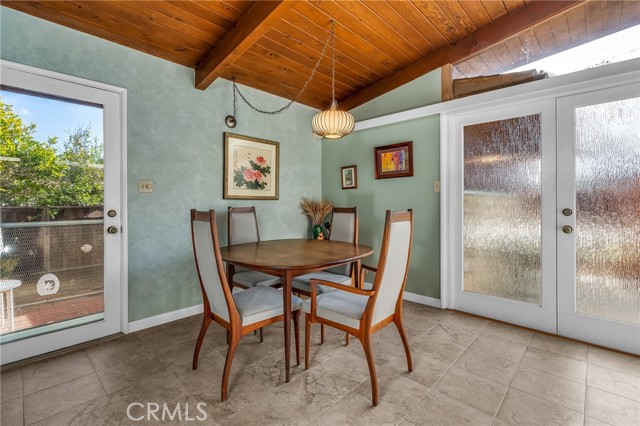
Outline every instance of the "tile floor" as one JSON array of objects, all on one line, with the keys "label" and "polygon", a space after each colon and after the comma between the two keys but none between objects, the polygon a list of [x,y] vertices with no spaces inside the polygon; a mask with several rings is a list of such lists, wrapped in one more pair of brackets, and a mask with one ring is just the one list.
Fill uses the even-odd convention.
[{"label": "tile floor", "polygon": [[[326,344],[319,346],[319,326],[314,326],[310,370],[294,366],[290,383],[284,383],[282,325],[267,328],[263,345],[253,335],[243,338],[234,361],[228,402],[219,402],[220,380],[225,354],[225,334],[219,326],[211,327],[202,350],[199,370],[192,372],[190,362],[201,319],[193,317],[119,338],[47,360],[1,372],[1,425],[131,425],[150,424],[235,425],[534,425],[640,425],[640,358],[629,356],[468,316],[405,302],[404,313],[414,361],[414,371],[408,374],[401,342],[393,325],[376,334],[374,347],[380,390],[380,405],[371,406],[369,375],[359,342],[344,346],[344,335],[328,328]],[[165,421],[128,419],[126,410],[132,402],[131,416],[137,419],[156,407],[166,403]]]}]

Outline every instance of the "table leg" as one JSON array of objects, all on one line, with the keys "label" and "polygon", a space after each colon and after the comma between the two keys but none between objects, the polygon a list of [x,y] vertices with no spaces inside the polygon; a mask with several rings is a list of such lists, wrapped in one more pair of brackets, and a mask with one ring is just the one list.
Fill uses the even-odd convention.
[{"label": "table leg", "polygon": [[284,326],[285,354],[286,383],[290,381],[290,351],[291,329],[291,305],[292,283],[292,275],[290,271],[286,271],[282,276],[283,290]]}]

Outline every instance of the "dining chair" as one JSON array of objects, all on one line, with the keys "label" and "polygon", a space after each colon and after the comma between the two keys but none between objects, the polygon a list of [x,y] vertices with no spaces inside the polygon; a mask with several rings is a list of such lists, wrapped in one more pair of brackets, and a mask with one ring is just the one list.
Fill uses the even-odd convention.
[{"label": "dining chair", "polygon": [[[228,207],[228,246],[260,241],[255,207]],[[231,286],[243,288],[250,288],[258,286],[281,286],[281,278],[276,276],[253,270],[228,265],[230,272],[229,276],[233,276]]]},{"label": "dining chair", "polygon": [[[331,225],[328,239],[332,241],[338,241],[358,244],[358,220],[357,207],[334,207],[332,211]],[[311,296],[310,279],[316,279],[323,280],[349,286],[351,285],[354,271],[353,264],[347,264],[320,271],[306,274],[294,278],[292,284],[292,288],[295,293],[307,296]],[[318,294],[328,291],[332,291],[334,288],[320,286],[316,288]],[[324,339],[325,333],[324,324],[321,324],[321,343],[324,343]],[[349,345],[349,336],[347,333],[346,338],[346,344]]]},{"label": "dining chair", "polygon": [[[227,397],[228,380],[235,352],[242,336],[268,325],[282,321],[284,317],[282,292],[271,287],[258,286],[234,293],[228,283],[220,253],[220,249],[214,210],[208,212],[191,209],[191,223],[192,241],[196,266],[203,298],[204,310],[203,321],[194,351],[192,369],[197,370],[201,347],[208,328],[211,322],[216,322],[226,329],[229,338],[221,388],[221,400],[225,401]],[[292,295],[291,305],[295,329],[296,359],[297,365],[300,365],[299,330],[299,319],[302,300],[296,296]]]},{"label": "dining chair", "polygon": [[[413,371],[411,354],[402,320],[402,297],[408,271],[411,250],[412,234],[412,209],[405,212],[393,212],[387,210],[383,238],[377,269],[362,264],[362,288],[356,288],[316,279],[311,280],[311,298],[304,301],[303,308],[305,315],[305,369],[309,368],[310,337],[310,323],[325,324],[346,332],[358,338],[363,346],[370,374],[372,386],[372,401],[374,406],[378,404],[378,387],[371,339],[374,333],[393,322],[398,330],[404,347],[409,372]],[[372,284],[366,283],[364,279],[365,270],[375,272],[375,278]],[[320,285],[332,287],[337,290],[318,294],[317,290]]]}]

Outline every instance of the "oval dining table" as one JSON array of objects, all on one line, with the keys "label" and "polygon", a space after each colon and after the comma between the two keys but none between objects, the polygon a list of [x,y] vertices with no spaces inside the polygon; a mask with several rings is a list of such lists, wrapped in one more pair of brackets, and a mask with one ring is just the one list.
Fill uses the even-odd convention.
[{"label": "oval dining table", "polygon": [[[227,246],[220,249],[222,259],[227,262],[228,283],[232,283],[232,277],[235,271],[235,265],[281,277],[283,289],[285,356],[286,382],[289,382],[290,375],[291,303],[292,280],[297,276],[349,263],[359,264],[360,260],[372,254],[374,249],[369,246],[336,241],[299,239],[284,239],[280,240],[271,240]],[[359,274],[355,273],[356,285]]]}]

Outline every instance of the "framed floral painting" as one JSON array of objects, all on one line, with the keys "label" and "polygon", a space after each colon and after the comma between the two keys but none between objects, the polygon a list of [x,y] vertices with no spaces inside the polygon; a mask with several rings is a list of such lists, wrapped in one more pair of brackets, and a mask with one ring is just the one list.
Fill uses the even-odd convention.
[{"label": "framed floral painting", "polygon": [[413,164],[412,141],[377,147],[374,148],[375,156],[375,178],[379,179],[401,177],[413,176]]},{"label": "framed floral painting", "polygon": [[225,146],[224,185],[224,199],[279,199],[279,143],[271,141],[229,133],[225,133],[224,142]]},{"label": "framed floral painting", "polygon": [[357,165],[352,165],[350,166],[346,166],[341,168],[341,172],[342,188],[343,190],[348,189],[357,189]]}]

